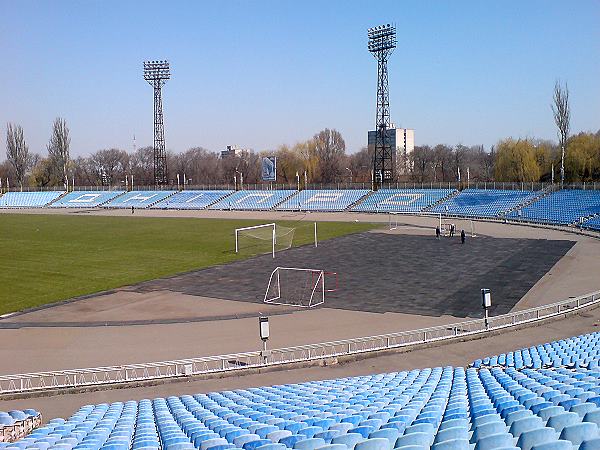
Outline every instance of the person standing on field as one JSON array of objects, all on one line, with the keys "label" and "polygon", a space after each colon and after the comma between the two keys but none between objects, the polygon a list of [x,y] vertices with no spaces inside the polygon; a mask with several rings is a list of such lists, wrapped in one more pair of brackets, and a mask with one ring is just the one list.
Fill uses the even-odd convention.
[{"label": "person standing on field", "polygon": [[436,226],[436,239],[440,240],[438,239],[440,239],[440,230],[439,226]]},{"label": "person standing on field", "polygon": [[466,239],[466,235],[464,230],[465,229],[461,230],[461,244],[464,244]]}]

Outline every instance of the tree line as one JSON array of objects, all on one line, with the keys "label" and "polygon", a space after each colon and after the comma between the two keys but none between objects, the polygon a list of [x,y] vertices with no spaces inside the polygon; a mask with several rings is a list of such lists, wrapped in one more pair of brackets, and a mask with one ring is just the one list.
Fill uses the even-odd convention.
[{"label": "tree line", "polygon": [[[568,87],[556,81],[551,107],[557,129],[558,143],[536,139],[502,139],[487,151],[482,144],[468,147],[461,144],[450,146],[445,144],[416,146],[411,153],[398,155],[403,169],[398,172],[398,182],[408,181],[421,183],[466,181],[533,182],[575,182],[600,181],[600,132],[583,132],[570,136],[570,112]],[[334,129],[323,129],[304,141],[259,152],[245,151],[231,157],[221,158],[220,153],[201,147],[193,147],[182,153],[167,152],[168,179],[172,185],[224,185],[236,183],[256,184],[261,182],[261,156],[275,155],[277,159],[277,182],[292,185],[303,182],[324,184],[350,182],[370,183],[372,179],[372,153],[366,146],[354,153],[346,154],[346,144],[340,132]],[[153,147],[143,147],[131,153],[121,149],[113,148],[99,150],[88,156],[70,157],[70,131],[64,118],[58,118],[54,121],[45,156],[29,152],[22,126],[8,123],[6,134],[6,160],[0,166],[0,187],[9,180],[20,190],[27,186],[41,188],[72,185],[114,187],[137,185],[151,186],[153,182]]]},{"label": "tree line", "polygon": [[[277,158],[278,183],[294,185],[298,182],[321,183],[371,182],[372,154],[366,147],[352,154],[347,154],[345,142],[340,132],[334,129],[324,129],[307,140],[291,145],[283,144],[272,150],[243,152],[235,157],[221,158],[220,153],[201,147],[193,147],[182,153],[167,152],[168,177],[172,184],[183,183],[190,185],[221,185],[234,183],[234,177],[245,184],[261,183],[261,156],[274,154]],[[6,159],[0,166],[0,178],[4,187],[8,178],[13,188],[31,187],[42,188],[59,187],[74,183],[79,186],[124,187],[126,177],[137,185],[149,186],[153,184],[153,147],[142,147],[133,152],[112,148],[99,150],[88,156],[70,157],[70,144],[69,129],[64,119],[58,118],[54,123],[45,155],[30,152],[20,125],[8,124],[6,132]],[[560,145],[546,140],[507,138],[486,150],[482,144],[468,147],[460,144],[451,146],[445,144],[417,146],[409,156],[408,172],[398,176],[398,180],[422,183],[466,181],[549,182],[553,180],[558,182],[562,149]],[[564,162],[565,182],[600,181],[600,130],[595,133],[584,132],[568,137]]]}]

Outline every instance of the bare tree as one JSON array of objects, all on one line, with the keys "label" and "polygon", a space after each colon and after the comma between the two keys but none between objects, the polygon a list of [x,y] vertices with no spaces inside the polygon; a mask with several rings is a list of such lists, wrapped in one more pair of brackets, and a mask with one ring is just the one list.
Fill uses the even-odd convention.
[{"label": "bare tree", "polygon": [[570,125],[570,117],[569,96],[568,85],[565,83],[564,89],[561,85],[559,81],[556,81],[554,91],[552,109],[554,117],[554,120],[558,129],[559,144],[561,149],[561,166],[560,170],[561,182],[561,187],[564,183],[565,174],[564,169],[564,164],[566,148]]},{"label": "bare tree", "polygon": [[65,119],[58,117],[54,122],[51,136],[47,147],[50,159],[54,166],[56,171],[60,176],[64,183],[65,189],[68,187],[68,167],[70,159],[69,151],[70,143],[69,131]]},{"label": "bare tree", "polygon": [[10,122],[7,127],[7,135],[6,139],[7,151],[6,153],[8,161],[12,164],[15,172],[16,180],[22,192],[23,189],[23,185],[26,173],[29,167],[30,163],[29,149],[25,141],[22,127],[18,125],[13,126]]},{"label": "bare tree", "polygon": [[90,157],[96,172],[97,172],[102,186],[106,185],[111,186],[118,184],[124,179],[129,163],[129,155],[124,151],[112,148],[114,149],[99,150]]},{"label": "bare tree", "polygon": [[341,134],[336,130],[324,129],[313,137],[310,146],[314,153],[317,159],[321,177],[321,182],[326,183],[336,182],[342,170],[341,166],[345,155],[345,142]]}]

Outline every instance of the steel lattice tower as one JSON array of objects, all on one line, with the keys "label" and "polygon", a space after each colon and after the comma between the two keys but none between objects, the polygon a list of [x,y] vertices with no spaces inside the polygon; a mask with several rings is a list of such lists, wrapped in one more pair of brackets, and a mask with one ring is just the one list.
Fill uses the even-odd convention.
[{"label": "steel lattice tower", "polygon": [[376,140],[373,158],[373,177],[376,190],[382,182],[388,182],[394,180],[395,174],[394,154],[393,149],[388,140],[387,135],[387,131],[390,127],[389,94],[387,62],[389,57],[396,47],[396,26],[388,24],[368,29],[368,49],[378,61],[378,68],[377,99],[376,122]]},{"label": "steel lattice tower", "polygon": [[154,93],[154,144],[153,148],[154,152],[154,179],[155,185],[168,185],[166,154],[165,148],[164,131],[162,100],[162,87],[170,77],[170,70],[168,61],[146,61],[143,63],[144,69],[144,79],[153,87]]}]

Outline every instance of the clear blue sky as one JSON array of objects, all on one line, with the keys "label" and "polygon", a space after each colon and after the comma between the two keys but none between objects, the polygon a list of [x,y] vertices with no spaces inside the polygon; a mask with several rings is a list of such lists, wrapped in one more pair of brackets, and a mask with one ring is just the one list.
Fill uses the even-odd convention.
[{"label": "clear blue sky", "polygon": [[115,147],[131,150],[133,133],[139,147],[152,144],[152,89],[142,78],[143,59],[169,59],[173,76],[163,90],[167,149],[179,152],[196,145],[219,151],[230,143],[262,151],[306,139],[325,127],[339,129],[351,153],[366,145],[367,130],[372,128],[375,120],[376,62],[366,49],[366,28],[393,21],[398,28],[398,47],[389,62],[391,114],[395,124],[415,129],[416,144],[492,144],[504,137],[534,137],[556,139],[550,104],[555,79],[569,82],[572,111],[572,131],[599,130],[600,121],[600,1],[375,1],[188,1],[53,1],[0,0],[0,46],[3,62],[0,72],[0,125],[11,122],[23,125],[31,150],[44,153],[53,119],[60,115],[67,120],[72,132],[72,155],[84,155],[103,148]]}]

